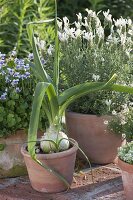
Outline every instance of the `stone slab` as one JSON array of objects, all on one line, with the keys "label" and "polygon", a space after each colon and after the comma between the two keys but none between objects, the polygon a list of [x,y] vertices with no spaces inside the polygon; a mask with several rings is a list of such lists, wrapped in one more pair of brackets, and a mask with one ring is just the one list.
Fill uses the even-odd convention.
[{"label": "stone slab", "polygon": [[28,177],[21,177],[5,179],[0,179],[0,200],[126,200],[123,190],[123,188],[120,171],[117,167],[108,165],[110,166],[104,166],[93,169],[93,174],[94,182],[93,184],[90,178],[90,169],[83,170],[86,172],[80,172],[75,174],[72,186],[70,190],[69,191],[55,194],[46,194],[37,192],[33,190],[30,184]]}]

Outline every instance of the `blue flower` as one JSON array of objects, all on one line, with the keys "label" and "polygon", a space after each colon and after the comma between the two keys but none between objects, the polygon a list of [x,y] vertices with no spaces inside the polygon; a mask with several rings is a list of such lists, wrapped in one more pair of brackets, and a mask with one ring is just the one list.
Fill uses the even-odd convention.
[{"label": "blue flower", "polygon": [[13,76],[16,78],[20,78],[20,76],[21,76],[19,72],[15,72]]},{"label": "blue flower", "polygon": [[5,63],[5,60],[0,59],[0,64],[1,68]]},{"label": "blue flower", "polygon": [[0,74],[5,75],[7,73],[5,71],[1,71],[1,73]]},{"label": "blue flower", "polygon": [[26,78],[30,77],[30,73],[29,72],[25,72],[25,78]]},{"label": "blue flower", "polygon": [[25,71],[30,69],[29,64],[25,64],[27,65],[24,65],[24,69]]},{"label": "blue flower", "polygon": [[20,65],[24,65],[24,61],[25,60],[16,58],[15,61],[16,64]]},{"label": "blue flower", "polygon": [[11,83],[12,86],[16,86],[18,84],[19,80],[20,79],[14,79]]},{"label": "blue flower", "polygon": [[3,61],[5,58],[6,54],[2,54],[0,51],[0,57]]},{"label": "blue flower", "polygon": [[9,75],[13,76],[12,75],[14,74],[14,70],[11,68],[7,68]]},{"label": "blue flower", "polygon": [[24,68],[24,60],[22,59],[17,59],[16,57],[15,61],[16,65],[16,69],[21,70]]},{"label": "blue flower", "polygon": [[33,53],[29,53],[28,58],[29,60],[33,60],[34,58]]},{"label": "blue flower", "polygon": [[6,100],[7,94],[7,92],[4,92],[0,97],[1,100]]},{"label": "blue flower", "polygon": [[23,74],[19,76],[21,77],[20,78],[23,80],[25,77],[25,75]]},{"label": "blue flower", "polygon": [[5,79],[6,83],[12,82],[11,81],[8,76],[5,76]]},{"label": "blue flower", "polygon": [[18,94],[21,90],[19,87],[16,87],[15,89]]},{"label": "blue flower", "polygon": [[47,61],[42,58],[41,61],[43,65],[47,63]]}]

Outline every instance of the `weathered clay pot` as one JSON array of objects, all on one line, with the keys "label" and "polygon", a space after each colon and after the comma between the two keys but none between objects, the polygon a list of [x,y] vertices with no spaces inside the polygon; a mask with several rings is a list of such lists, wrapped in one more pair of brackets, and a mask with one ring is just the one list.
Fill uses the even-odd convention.
[{"label": "weathered clay pot", "polygon": [[[106,121],[111,118],[106,116],[102,117],[99,117],[95,115],[80,114],[78,113],[70,112],[66,112],[66,122],[67,132],[68,136],[75,139],[78,143],[80,147],[85,153],[91,161],[91,162],[99,164],[105,164],[110,163],[116,158],[117,154],[117,148],[122,145],[122,137],[109,132],[107,129],[107,125],[103,122]],[[81,157],[79,153],[77,154]]]},{"label": "weathered clay pot", "polygon": [[[40,192],[50,193],[57,192],[65,191],[67,188],[67,187],[61,180],[51,173],[46,170],[35,162],[30,156],[26,149],[26,145],[21,148],[21,153],[23,154],[24,158],[27,168],[31,184],[34,189]],[[65,151],[57,153],[47,154],[37,154],[37,160],[38,158],[41,162],[54,169],[58,172],[63,175],[70,185],[72,182],[74,169],[76,156],[77,148],[75,145],[73,147]]]},{"label": "weathered clay pot", "polygon": [[122,177],[124,189],[126,196],[127,200],[133,200],[133,165],[126,163],[123,161],[119,159],[118,160],[118,165],[120,168],[122,172]]},{"label": "weathered clay pot", "polygon": [[21,176],[27,174],[27,172],[23,157],[21,154],[21,147],[23,143],[27,140],[27,135],[24,130],[19,130],[13,135],[11,135],[6,138],[0,138],[0,144],[4,144],[6,145],[4,150],[2,151],[0,151],[0,178],[11,177]]}]

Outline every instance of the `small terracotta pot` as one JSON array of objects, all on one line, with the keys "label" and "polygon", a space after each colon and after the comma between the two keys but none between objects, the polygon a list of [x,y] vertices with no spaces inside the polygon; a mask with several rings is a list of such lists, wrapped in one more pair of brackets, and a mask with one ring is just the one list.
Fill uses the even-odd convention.
[{"label": "small terracotta pot", "polygon": [[[51,193],[65,191],[67,188],[67,186],[57,177],[51,173],[46,170],[34,161],[29,154],[26,149],[26,146],[22,146],[21,151],[22,155],[23,153],[24,158],[27,168],[29,177],[32,187],[36,190],[40,192]],[[75,163],[77,148],[77,147],[75,144],[73,147],[65,151],[57,153],[47,154],[37,154],[37,159],[39,160],[46,165],[52,168],[61,174],[68,182],[71,185],[73,179],[73,175]]]},{"label": "small terracotta pot", "polygon": [[[112,118],[108,116],[99,117],[95,115],[82,114],[78,113],[70,112],[66,112],[66,122],[67,132],[68,136],[75,139],[78,143],[80,147],[85,153],[91,161],[91,162],[99,164],[105,164],[113,162],[117,155],[117,148],[121,146],[123,141],[121,136],[111,133],[107,130],[107,125],[103,122]],[[80,153],[78,153],[78,156],[81,157]]]},{"label": "small terracotta pot", "polygon": [[118,165],[120,168],[122,172],[120,173],[122,173],[122,177],[124,189],[126,196],[127,200],[133,200],[133,165],[127,163],[123,161],[118,158]]}]

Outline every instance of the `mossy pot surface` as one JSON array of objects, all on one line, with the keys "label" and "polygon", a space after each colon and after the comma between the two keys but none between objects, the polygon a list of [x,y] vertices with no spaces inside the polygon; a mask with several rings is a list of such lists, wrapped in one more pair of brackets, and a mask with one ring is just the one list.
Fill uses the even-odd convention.
[{"label": "mossy pot surface", "polygon": [[3,151],[0,151],[0,178],[13,177],[15,177],[25,175],[27,174],[27,172],[23,157],[21,154],[21,147],[24,142],[26,142],[27,138],[27,135],[24,130],[20,130],[16,132],[16,133],[5,138],[0,138],[0,142],[1,144],[5,144],[5,147]]}]

